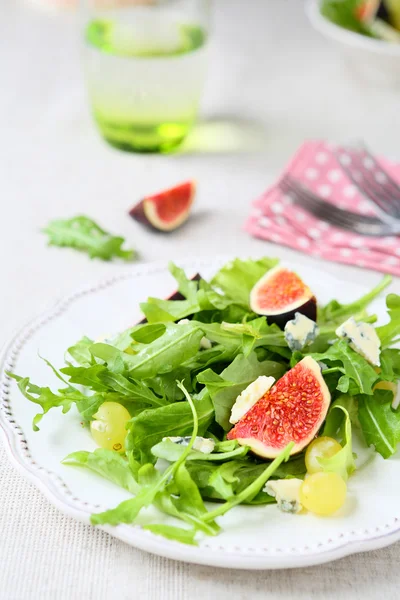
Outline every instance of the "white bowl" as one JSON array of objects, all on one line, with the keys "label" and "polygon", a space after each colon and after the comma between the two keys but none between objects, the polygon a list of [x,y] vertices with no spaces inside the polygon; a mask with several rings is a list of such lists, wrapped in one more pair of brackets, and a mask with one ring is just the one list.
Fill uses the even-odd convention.
[{"label": "white bowl", "polygon": [[379,85],[400,88],[400,44],[391,43],[364,36],[341,27],[330,21],[320,13],[320,0],[308,0],[306,7],[307,14],[314,28],[336,45],[343,56],[346,63],[353,73],[361,79],[375,86]]}]

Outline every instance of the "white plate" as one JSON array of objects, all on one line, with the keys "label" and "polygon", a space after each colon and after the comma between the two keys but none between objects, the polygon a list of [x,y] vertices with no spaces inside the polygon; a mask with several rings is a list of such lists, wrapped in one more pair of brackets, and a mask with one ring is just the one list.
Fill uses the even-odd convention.
[{"label": "white plate", "polygon": [[[38,357],[38,352],[57,366],[63,365],[64,350],[83,335],[95,338],[100,335],[121,330],[134,324],[139,317],[138,303],[149,295],[167,297],[174,289],[174,281],[163,265],[147,265],[131,269],[127,274],[78,291],[21,330],[4,351],[1,363],[0,396],[0,423],[4,432],[9,453],[15,465],[45,493],[51,502],[67,514],[88,523],[91,512],[100,508],[112,507],[129,496],[127,492],[87,471],[61,465],[60,460],[72,451],[95,449],[90,434],[80,426],[78,413],[71,410],[66,416],[54,409],[42,420],[39,433],[32,432],[31,422],[37,408],[20,394],[14,382],[10,382],[4,373],[5,368],[30,378],[39,385],[48,385],[57,389],[60,383]],[[197,548],[166,540],[136,526],[103,527],[110,534],[138,548],[170,558],[207,565],[248,569],[265,569],[295,567],[319,564],[353,553],[383,547],[400,539],[400,484],[398,458],[383,461],[379,456],[375,457],[351,478],[347,503],[341,513],[331,518],[320,518],[310,515],[293,515],[280,513],[275,505],[260,507],[238,507],[219,520],[224,530],[218,537],[203,539]],[[365,292],[364,288],[354,284],[344,269],[341,281],[322,270],[296,265],[297,269],[316,293],[320,302],[325,303],[333,296],[347,302]],[[189,274],[199,271],[207,278],[223,263],[222,259],[183,263]],[[151,508],[142,515],[142,522],[148,522],[154,514]],[[381,301],[374,308],[382,313],[384,305]],[[158,515],[158,521],[166,520],[166,516]]]}]

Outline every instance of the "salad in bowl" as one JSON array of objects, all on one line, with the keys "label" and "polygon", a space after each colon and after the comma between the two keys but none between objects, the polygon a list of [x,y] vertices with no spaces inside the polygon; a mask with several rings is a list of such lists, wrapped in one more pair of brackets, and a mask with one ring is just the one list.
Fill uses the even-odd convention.
[{"label": "salad in bowl", "polygon": [[322,0],[320,7],[321,14],[329,20],[342,28],[358,33],[365,36],[382,40],[392,43],[400,43],[400,3],[396,0]]},{"label": "salad in bowl", "polygon": [[309,0],[307,6],[307,12],[313,27],[333,43],[341,53],[353,73],[357,75],[360,79],[376,85],[380,84],[396,87],[400,85],[400,3],[396,0]]},{"label": "salad in bowl", "polygon": [[[144,509],[154,506],[153,520],[141,526],[155,534],[187,544],[197,544],[205,535],[216,536],[221,529],[219,518],[237,505],[264,506],[267,511],[278,510],[298,516],[307,512],[329,519],[345,505],[349,478],[356,477],[361,458],[354,453],[354,440],[386,459],[395,454],[400,440],[400,397],[397,383],[400,376],[400,350],[396,348],[400,332],[400,297],[394,294],[387,295],[387,322],[378,326],[369,305],[391,284],[388,275],[369,293],[345,305],[333,299],[323,306],[302,276],[273,259],[266,257],[256,260],[232,259],[208,281],[198,273],[187,274],[171,262],[170,269],[178,288],[168,299],[151,297],[140,305],[144,319],[126,330],[97,340],[84,337],[67,349],[64,366],[47,364],[62,382],[58,391],[43,386],[20,373],[8,372],[26,399],[39,407],[32,426],[38,432],[42,418],[52,409],[76,410],[75,427],[83,427],[99,447],[91,452],[78,447],[62,461],[67,468],[87,469],[123,488],[132,495],[119,504],[91,516],[94,525],[136,524]],[[163,522],[162,513],[172,518],[173,524]]]}]

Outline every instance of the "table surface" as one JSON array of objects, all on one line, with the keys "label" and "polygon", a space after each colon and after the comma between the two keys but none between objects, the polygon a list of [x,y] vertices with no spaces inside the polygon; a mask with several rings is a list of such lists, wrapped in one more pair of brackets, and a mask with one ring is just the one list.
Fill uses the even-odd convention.
[{"label": "table surface", "polygon": [[[52,218],[89,214],[110,230],[123,234],[140,252],[140,261],[222,253],[278,255],[290,260],[293,251],[249,238],[241,229],[251,200],[265,189],[304,138],[325,138],[334,141],[364,138],[375,151],[390,154],[398,152],[399,127],[399,97],[393,91],[365,88],[347,74],[335,51],[308,26],[300,0],[220,0],[215,5],[215,32],[212,61],[202,109],[202,120],[180,153],[170,156],[124,154],[109,147],[100,140],[90,118],[81,71],[78,28],[75,15],[45,12],[13,0],[0,0],[0,133],[0,172],[3,225],[0,240],[2,281],[0,297],[0,341],[5,341],[20,324],[52,304],[58,298],[81,284],[121,272],[126,266],[96,262],[70,250],[48,249],[40,229]],[[350,557],[328,565],[300,570],[250,573],[184,564],[143,553],[105,534],[61,514],[10,465],[4,450],[0,445],[0,599],[82,599],[135,598],[177,600],[209,597],[222,599],[269,598],[398,598],[400,544],[376,552]],[[152,235],[126,217],[126,211],[139,197],[190,177],[200,182],[192,221],[171,236]],[[354,280],[372,284],[378,275],[353,268]],[[323,263],[321,267],[339,275],[345,266]],[[304,256],[305,263],[317,262]]]}]

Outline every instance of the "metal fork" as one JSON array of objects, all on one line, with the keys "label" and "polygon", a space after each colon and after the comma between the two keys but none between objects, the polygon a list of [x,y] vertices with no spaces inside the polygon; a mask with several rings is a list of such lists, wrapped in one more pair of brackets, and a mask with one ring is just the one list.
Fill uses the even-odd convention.
[{"label": "metal fork", "polygon": [[334,153],[343,170],[363,195],[374,203],[382,220],[388,223],[392,223],[397,220],[400,220],[400,185],[385,171],[377,160],[368,150],[363,144],[356,147],[348,146],[335,151]]},{"label": "metal fork", "polygon": [[383,222],[375,217],[358,214],[347,210],[341,209],[321,199],[304,185],[290,175],[284,175],[279,183],[279,188],[283,193],[290,194],[294,202],[304,208],[316,217],[342,229],[348,230],[361,235],[376,236],[396,235],[400,233],[400,223],[391,224]]}]

